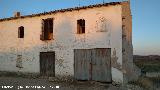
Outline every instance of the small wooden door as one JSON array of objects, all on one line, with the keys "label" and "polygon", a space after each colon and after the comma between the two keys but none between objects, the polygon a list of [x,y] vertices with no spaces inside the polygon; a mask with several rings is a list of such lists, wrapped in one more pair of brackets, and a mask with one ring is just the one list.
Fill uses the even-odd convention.
[{"label": "small wooden door", "polygon": [[40,74],[43,76],[49,76],[47,77],[51,76],[55,76],[55,52],[40,52]]}]

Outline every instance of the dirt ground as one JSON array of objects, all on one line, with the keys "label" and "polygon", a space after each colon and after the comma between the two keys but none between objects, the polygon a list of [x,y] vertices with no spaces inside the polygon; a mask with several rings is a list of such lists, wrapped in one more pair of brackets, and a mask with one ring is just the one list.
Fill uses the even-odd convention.
[{"label": "dirt ground", "polygon": [[16,77],[0,77],[0,90],[121,90],[120,87],[112,85],[112,84],[103,83],[90,81],[91,82],[87,81],[81,81],[65,82],[57,82],[49,81],[48,79],[34,78],[36,79],[32,78],[28,78]]}]

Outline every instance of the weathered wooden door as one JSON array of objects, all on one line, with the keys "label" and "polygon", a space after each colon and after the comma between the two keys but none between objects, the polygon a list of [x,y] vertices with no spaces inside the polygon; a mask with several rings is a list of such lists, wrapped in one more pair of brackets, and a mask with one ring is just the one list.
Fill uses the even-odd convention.
[{"label": "weathered wooden door", "polygon": [[104,82],[111,82],[111,49],[105,48],[100,48],[98,49],[78,49],[74,50],[74,67],[75,79],[80,80],[92,80]]},{"label": "weathered wooden door", "polygon": [[43,76],[55,76],[55,52],[40,52],[40,74]]},{"label": "weathered wooden door", "polygon": [[101,48],[97,48],[99,49],[93,49],[92,52],[92,80],[104,82],[111,82],[111,49]]},{"label": "weathered wooden door", "polygon": [[75,61],[74,66],[74,68],[75,72],[74,70],[75,74],[74,75],[77,80],[90,80],[91,76],[90,77],[91,73],[91,68],[90,64],[91,60],[91,50],[89,49],[78,49],[74,50],[74,63]]}]

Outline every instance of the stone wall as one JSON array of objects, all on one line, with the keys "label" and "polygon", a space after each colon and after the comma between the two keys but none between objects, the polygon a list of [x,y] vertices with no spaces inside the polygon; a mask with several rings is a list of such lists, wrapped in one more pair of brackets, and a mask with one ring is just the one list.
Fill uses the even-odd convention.
[{"label": "stone wall", "polygon": [[133,60],[133,53],[132,38],[132,17],[130,7],[130,2],[123,2],[122,5],[122,51],[123,55],[122,53],[123,70],[125,82],[124,83],[128,82],[129,81],[137,79],[137,78],[139,74],[138,74],[140,70],[134,65]]}]

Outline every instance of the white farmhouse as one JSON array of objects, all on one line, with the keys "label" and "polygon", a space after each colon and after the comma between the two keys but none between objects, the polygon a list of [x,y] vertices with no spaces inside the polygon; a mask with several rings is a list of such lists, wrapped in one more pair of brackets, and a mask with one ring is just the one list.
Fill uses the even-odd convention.
[{"label": "white farmhouse", "polygon": [[3,72],[27,73],[38,74],[42,76],[54,77],[60,77],[58,76],[67,77],[71,77],[78,80],[91,80],[103,82],[116,82],[123,83],[133,79],[135,74],[133,67],[133,61],[132,34],[132,18],[130,8],[130,3],[126,1],[124,2],[113,2],[80,7],[71,8],[29,15],[23,16],[20,15],[20,12],[17,12],[14,17],[0,19],[0,71]]}]

